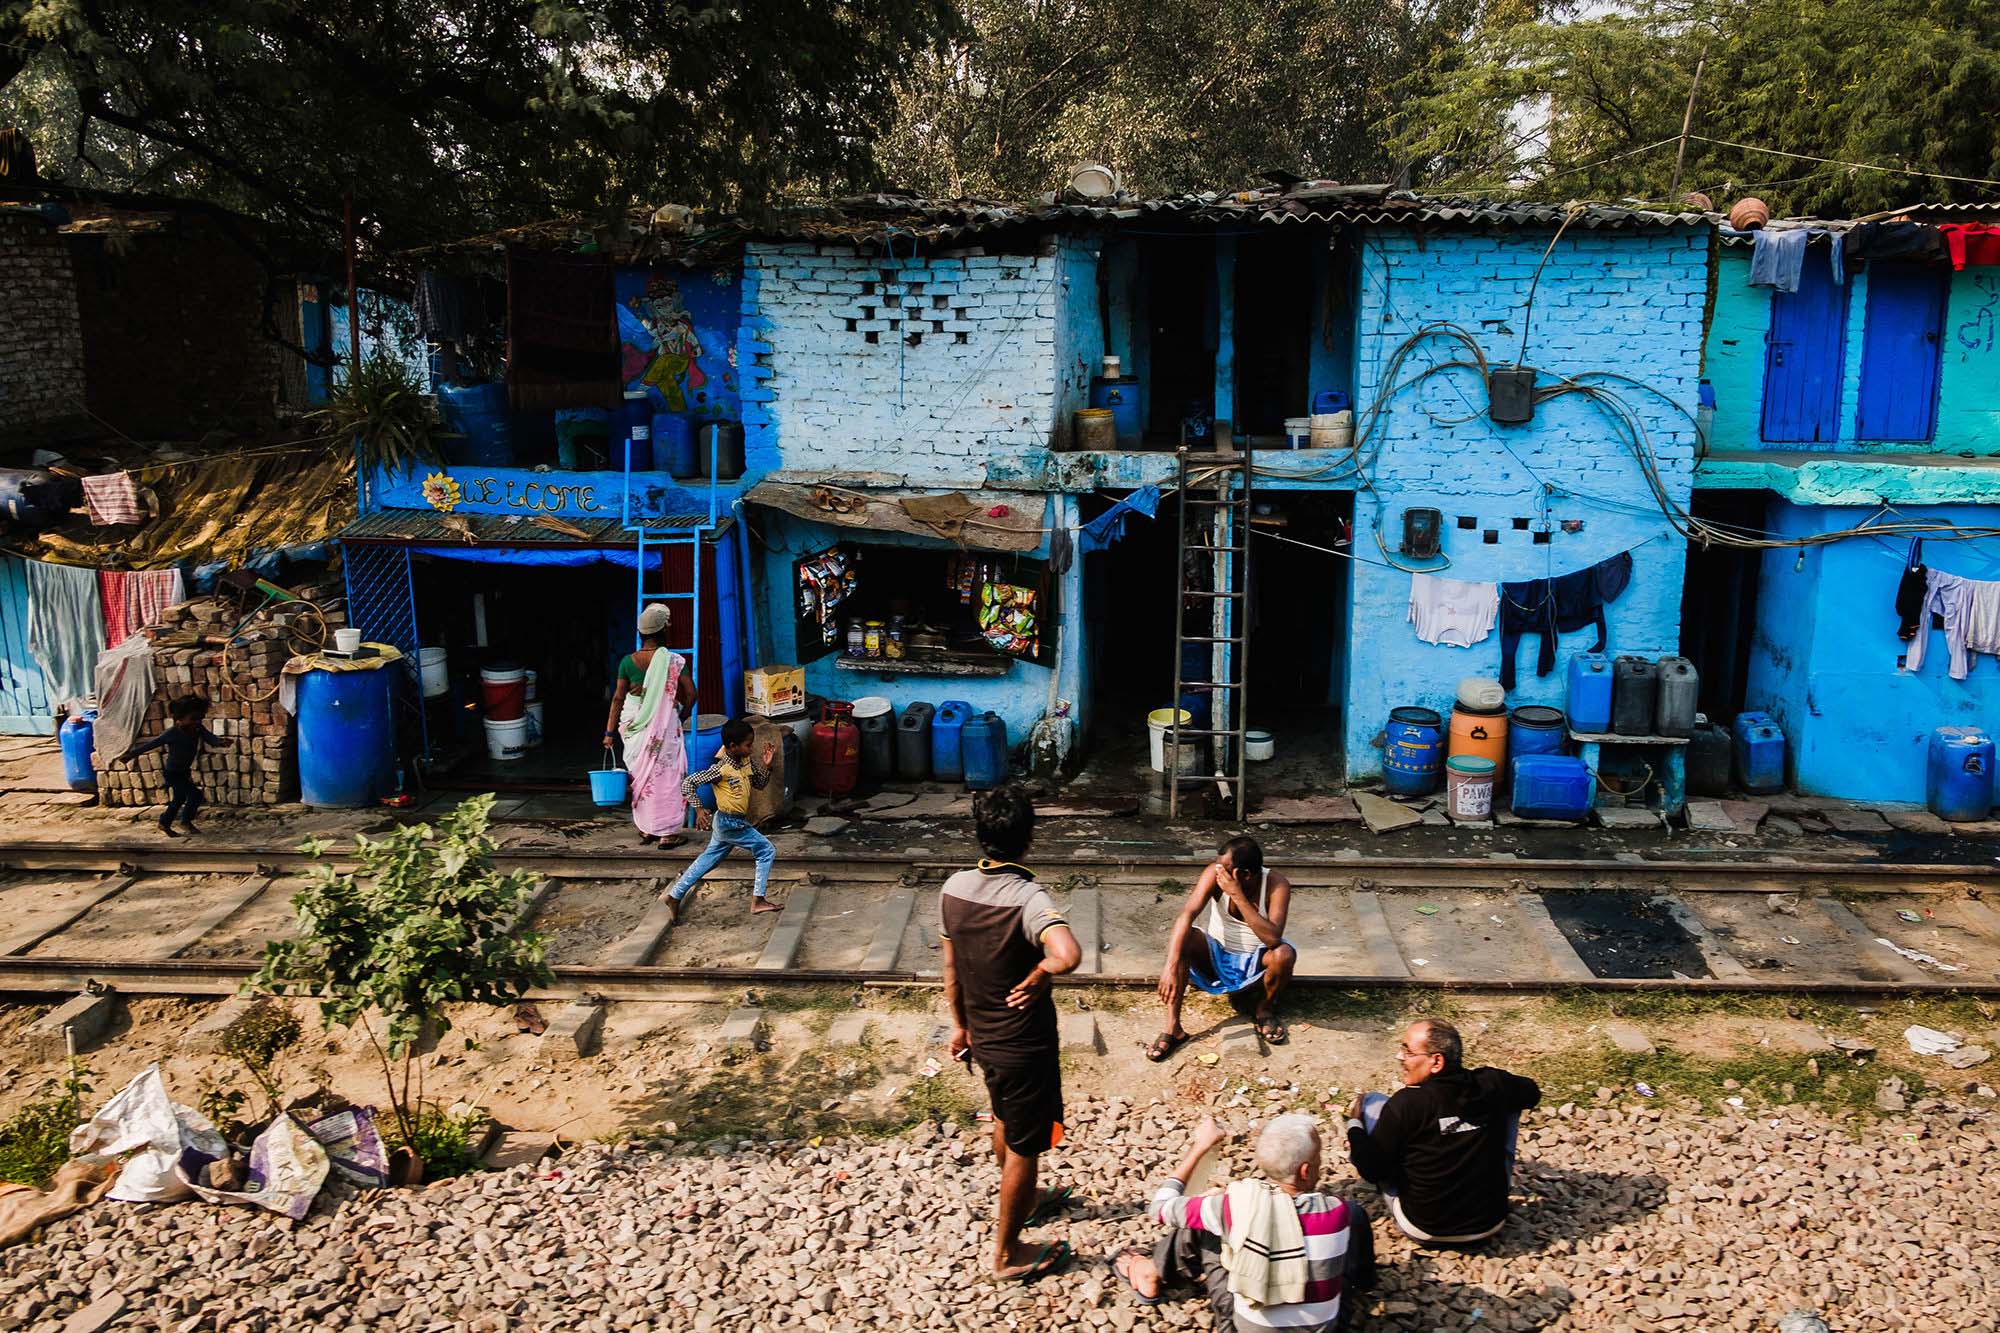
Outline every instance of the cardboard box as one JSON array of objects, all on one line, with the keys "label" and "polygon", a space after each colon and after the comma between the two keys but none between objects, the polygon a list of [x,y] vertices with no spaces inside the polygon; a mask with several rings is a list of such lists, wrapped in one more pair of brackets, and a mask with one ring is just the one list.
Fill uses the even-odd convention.
[{"label": "cardboard box", "polygon": [[745,711],[773,717],[795,712],[804,708],[806,701],[805,681],[803,667],[790,665],[773,665],[754,669],[745,673]]}]

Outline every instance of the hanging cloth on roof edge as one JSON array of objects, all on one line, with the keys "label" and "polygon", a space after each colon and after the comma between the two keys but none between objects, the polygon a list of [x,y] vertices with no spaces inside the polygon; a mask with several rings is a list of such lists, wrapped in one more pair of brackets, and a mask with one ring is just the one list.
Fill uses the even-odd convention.
[{"label": "hanging cloth on roof edge", "polygon": [[1774,230],[1763,228],[1752,233],[1753,250],[1749,282],[1750,286],[1763,286],[1787,293],[1796,293],[1812,239],[1824,235],[1829,241],[1829,261],[1832,280],[1837,285],[1845,285],[1844,243],[1842,233],[1816,228],[1793,228]]},{"label": "hanging cloth on roof edge", "polygon": [[1937,229],[1942,235],[1954,271],[1962,270],[1968,266],[1989,266],[2000,265],[2000,226],[1982,223],[1940,223]]},{"label": "hanging cloth on roof edge", "polygon": [[28,649],[44,674],[50,705],[66,710],[71,701],[90,695],[94,691],[93,670],[106,645],[96,572],[85,567],[26,561]]},{"label": "hanging cloth on roof edge", "polygon": [[1122,539],[1126,520],[1135,513],[1154,518],[1163,494],[1157,485],[1149,485],[1135,491],[1115,504],[1103,514],[1083,525],[1079,530],[1078,550],[1083,553],[1104,549]]}]

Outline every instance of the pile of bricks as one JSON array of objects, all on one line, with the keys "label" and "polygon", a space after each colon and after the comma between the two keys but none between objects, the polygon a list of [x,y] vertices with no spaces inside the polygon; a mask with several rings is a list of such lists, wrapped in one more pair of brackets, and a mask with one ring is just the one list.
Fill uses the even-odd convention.
[{"label": "pile of bricks", "polygon": [[[170,725],[168,710],[171,700],[192,693],[209,700],[206,728],[229,743],[223,750],[205,750],[196,761],[195,775],[207,803],[230,806],[269,805],[297,798],[298,780],[291,719],[277,698],[282,670],[292,653],[284,632],[262,620],[236,638],[228,649],[200,644],[200,637],[229,635],[241,616],[231,601],[202,597],[171,607],[143,631],[154,643],[154,691],[138,740],[152,739]],[[107,806],[161,805],[168,799],[162,751],[156,750],[126,763],[100,753],[96,757],[100,801]],[[346,620],[332,586],[299,588],[300,595],[320,606],[326,618],[328,639]]]}]

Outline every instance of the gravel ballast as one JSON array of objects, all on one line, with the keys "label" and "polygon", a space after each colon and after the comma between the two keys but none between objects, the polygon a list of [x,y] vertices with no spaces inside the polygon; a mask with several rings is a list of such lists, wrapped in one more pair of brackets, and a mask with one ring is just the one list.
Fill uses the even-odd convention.
[{"label": "gravel ballast", "polygon": [[[922,1124],[899,1138],[579,1148],[558,1160],[398,1192],[330,1188],[303,1224],[196,1203],[149,1207],[103,1203],[0,1256],[0,1329],[467,1329],[703,1329],[1212,1328],[1206,1306],[1191,1299],[1143,1309],[1104,1267],[1104,1257],[1153,1234],[1138,1215],[1153,1179],[1175,1159],[1197,1109],[1092,1098],[1072,1101],[1070,1141],[1048,1159],[1043,1181],[1077,1188],[1071,1211],[1030,1238],[1067,1238],[1079,1255],[1067,1273],[1027,1286],[980,1283],[995,1176],[983,1130]],[[1837,1123],[1804,1106],[1708,1114],[1651,1105],[1547,1105],[1523,1124],[1518,1210],[1497,1241],[1468,1253],[1417,1251],[1397,1235],[1331,1143],[1326,1182],[1374,1212],[1383,1283],[1366,1301],[1368,1329],[1664,1329],[1696,1331],[1772,1329],[1789,1309],[1814,1308],[1836,1330],[1993,1331],[2000,1302],[2000,1204],[1987,1173],[2000,1156],[2000,1115],[1928,1101],[1882,1121]]]}]

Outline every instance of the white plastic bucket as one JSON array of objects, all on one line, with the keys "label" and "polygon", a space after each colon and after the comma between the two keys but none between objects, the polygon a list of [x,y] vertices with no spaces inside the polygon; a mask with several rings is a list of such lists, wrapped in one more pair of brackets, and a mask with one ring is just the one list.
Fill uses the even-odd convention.
[{"label": "white plastic bucket", "polygon": [[888,698],[881,696],[867,696],[852,701],[852,716],[857,721],[865,718],[885,715],[893,712],[893,704]]},{"label": "white plastic bucket", "polygon": [[1314,414],[1309,419],[1309,439],[1311,448],[1348,448],[1354,443],[1354,414],[1350,409],[1338,412]]},{"label": "white plastic bucket", "polygon": [[521,757],[530,746],[530,720],[525,716],[505,721],[485,720],[484,726],[490,756],[497,761],[513,760]]},{"label": "white plastic bucket", "polygon": [[1267,761],[1273,758],[1275,753],[1275,742],[1271,732],[1259,730],[1247,730],[1244,737],[1246,759],[1255,762]]},{"label": "white plastic bucket", "polygon": [[353,654],[361,645],[361,631],[356,628],[341,628],[334,631],[334,648],[340,653]]},{"label": "white plastic bucket", "polygon": [[527,724],[526,746],[530,748],[542,745],[545,737],[543,722],[543,701],[531,699],[526,705],[523,721]]},{"label": "white plastic bucket", "polygon": [[426,699],[444,696],[449,690],[448,666],[446,649],[439,647],[424,647],[419,649],[418,658],[422,695]]},{"label": "white plastic bucket", "polygon": [[[1173,727],[1190,725],[1193,719],[1189,711],[1177,709],[1158,709],[1150,712],[1147,717],[1149,733],[1151,764],[1154,771],[1164,773],[1166,769],[1167,732]],[[1194,772],[1200,760],[1200,738],[1184,739],[1179,748],[1179,768],[1182,773]]]},{"label": "white plastic bucket", "polygon": [[1311,418],[1306,417],[1286,418],[1284,424],[1285,448],[1294,450],[1310,448]]}]

